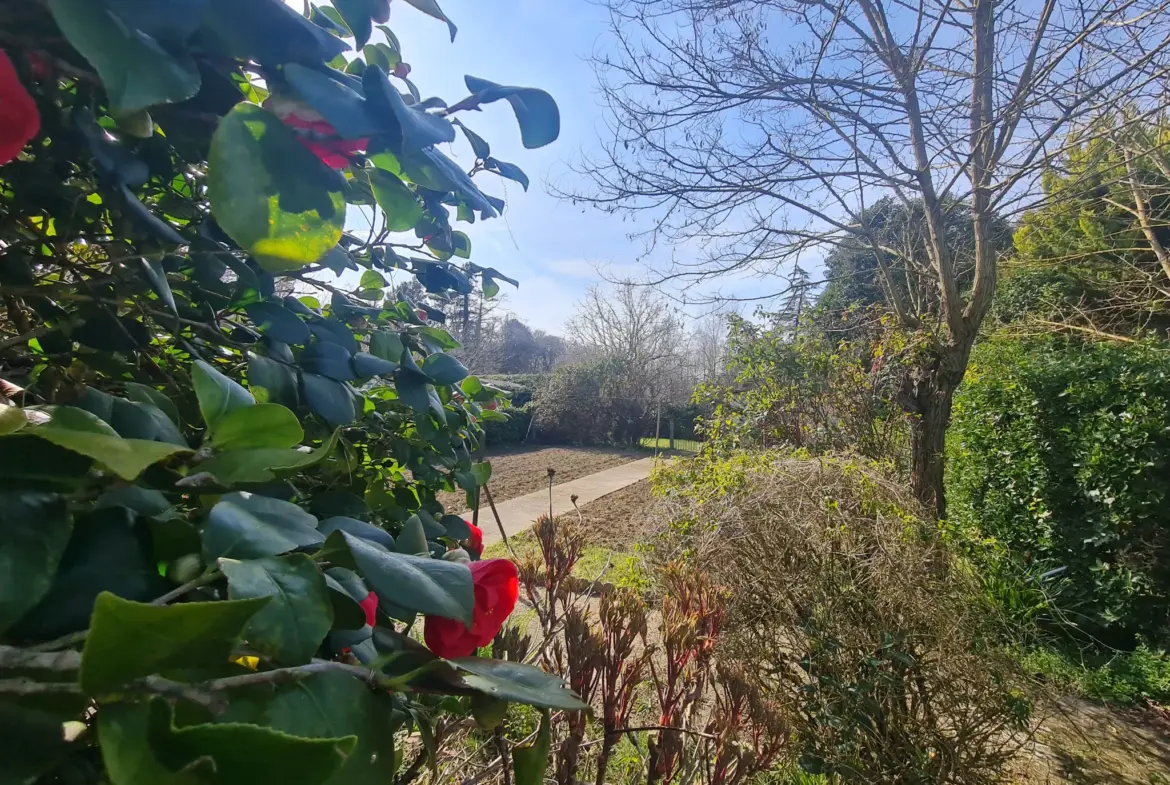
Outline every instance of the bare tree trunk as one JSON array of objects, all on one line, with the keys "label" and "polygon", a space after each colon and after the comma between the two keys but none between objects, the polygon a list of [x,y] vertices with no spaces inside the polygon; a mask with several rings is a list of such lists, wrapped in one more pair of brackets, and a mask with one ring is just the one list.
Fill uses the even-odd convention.
[{"label": "bare tree trunk", "polygon": [[946,347],[932,362],[912,369],[903,386],[901,404],[910,415],[911,445],[911,485],[914,495],[941,519],[946,518],[946,503],[944,485],[945,451],[945,439],[952,412],[954,394],[963,377],[972,346]]}]

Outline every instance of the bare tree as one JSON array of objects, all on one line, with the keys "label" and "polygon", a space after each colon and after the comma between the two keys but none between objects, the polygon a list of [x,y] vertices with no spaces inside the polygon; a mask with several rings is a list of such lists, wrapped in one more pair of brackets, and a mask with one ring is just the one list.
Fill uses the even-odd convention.
[{"label": "bare tree", "polygon": [[[725,274],[783,277],[794,265],[823,256],[845,241],[868,243],[878,260],[877,277],[891,313],[920,339],[900,399],[912,423],[912,483],[919,498],[946,514],[942,489],[944,441],[954,395],[996,288],[998,254],[990,236],[996,222],[1040,203],[1039,174],[1070,145],[1084,144],[1096,130],[1091,118],[1118,105],[1135,106],[1134,119],[1154,117],[1164,105],[1170,30],[1167,0],[743,0],[608,0],[616,49],[597,58],[612,134],[598,158],[582,166],[597,188],[577,195],[608,209],[648,210],[655,216],[651,237],[705,249],[694,261],[681,254],[653,280],[697,284]],[[864,219],[868,207],[884,197],[922,206],[926,248],[889,246]],[[900,268],[937,279],[938,307],[924,313],[905,300],[885,259],[901,258]],[[947,210],[969,210],[974,237],[969,259],[960,260],[946,241]],[[959,266],[972,268],[969,288],[959,285]]]},{"label": "bare tree", "polygon": [[676,306],[654,289],[619,283],[607,290],[597,286],[588,289],[567,326],[568,337],[597,358],[613,361],[612,367],[621,369],[626,378],[620,385],[621,394],[649,401],[687,399],[690,389],[682,371],[686,338],[681,319],[676,314]]},{"label": "bare tree", "polygon": [[725,376],[727,360],[728,340],[730,331],[729,312],[722,310],[710,312],[696,319],[691,325],[689,350],[692,358],[693,370],[696,381],[703,382],[720,380]]}]

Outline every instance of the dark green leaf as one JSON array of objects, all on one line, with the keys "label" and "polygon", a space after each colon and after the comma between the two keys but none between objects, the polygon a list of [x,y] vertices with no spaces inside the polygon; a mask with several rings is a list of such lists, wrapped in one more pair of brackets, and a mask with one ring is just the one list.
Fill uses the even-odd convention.
[{"label": "dark green leaf", "polygon": [[123,479],[133,480],[148,467],[179,452],[191,452],[184,447],[160,442],[121,438],[113,428],[91,413],[74,407],[55,407],[52,412],[52,418],[47,424],[28,427],[21,431],[100,462]]},{"label": "dark green leaf", "polygon": [[474,94],[452,108],[473,108],[502,99],[506,100],[511,104],[519,125],[524,146],[530,149],[542,147],[556,140],[559,136],[560,124],[559,110],[555,101],[547,92],[540,89],[505,86],[472,76],[465,76],[465,85]]},{"label": "dark green leaf", "polygon": [[90,317],[72,332],[71,337],[82,345],[103,351],[118,352],[129,352],[149,344],[150,334],[142,322],[131,315],[116,317],[109,313],[103,312]]},{"label": "dark green leaf", "polygon": [[162,492],[137,486],[124,486],[124,487],[112,489],[102,494],[94,504],[97,509],[119,506],[132,510],[140,515],[149,517],[162,515],[173,507]]},{"label": "dark green leaf", "polygon": [[311,334],[308,325],[285,306],[276,302],[266,301],[253,303],[245,307],[248,317],[261,332],[285,344],[302,345],[308,344]]},{"label": "dark green leaf", "polygon": [[455,384],[468,376],[468,371],[454,356],[442,353],[429,355],[423,362],[421,368],[424,373],[437,385],[444,385]]},{"label": "dark green leaf", "polygon": [[[348,631],[361,630],[367,626],[364,610],[359,604],[369,593],[359,577],[351,571],[340,567],[335,567],[326,571],[325,579],[334,613],[334,629]],[[342,580],[341,575],[347,576],[347,580]],[[362,596],[357,596],[359,589]]]},{"label": "dark green leaf", "polygon": [[470,570],[464,565],[429,558],[393,553],[357,537],[343,533],[359,572],[376,593],[399,606],[419,613],[461,620],[470,626],[474,605],[474,593]]},{"label": "dark green leaf", "polygon": [[214,133],[208,160],[208,194],[216,221],[235,242],[252,254],[267,272],[293,271],[318,260],[335,247],[340,239],[345,218],[344,181],[298,141],[294,132],[271,113],[254,104],[240,103],[222,120]]},{"label": "dark green leaf", "polygon": [[404,523],[394,547],[398,553],[416,555],[429,553],[430,547],[427,541],[427,535],[421,519],[418,515],[412,515]]},{"label": "dark green leaf", "polygon": [[370,66],[362,73],[362,82],[369,108],[380,123],[389,128],[397,126],[401,131],[403,148],[413,150],[424,150],[433,145],[451,142],[455,139],[454,126],[444,118],[405,104],[400,93],[390,84],[385,72],[376,66]]},{"label": "dark green leaf", "polygon": [[491,153],[489,144],[484,139],[457,120],[453,120],[454,124],[458,125],[471,146],[476,159],[485,160],[490,157]]},{"label": "dark green leaf", "polygon": [[91,695],[108,692],[139,678],[186,668],[222,667],[235,647],[248,620],[268,602],[267,598],[233,601],[191,602],[168,606],[161,606],[132,602],[103,591],[96,599],[90,628],[83,651],[79,678],[83,691]]},{"label": "dark green leaf", "polygon": [[494,158],[487,158],[485,162],[485,168],[489,171],[496,173],[503,177],[514,181],[520,183],[526,192],[529,186],[529,179],[525,173],[519,167],[514,164],[500,161]]},{"label": "dark green leaf", "polygon": [[326,536],[335,531],[341,531],[377,544],[389,549],[395,548],[395,539],[382,528],[370,523],[349,517],[341,516],[335,516],[321,521],[319,529]]},{"label": "dark green leaf", "polygon": [[294,409],[299,401],[295,372],[286,365],[263,356],[252,354],[249,358],[247,381],[250,390],[258,401],[277,403]]},{"label": "dark green leaf", "polygon": [[133,27],[135,19],[118,20],[100,4],[84,0],[50,0],[49,7],[59,27],[69,41],[93,66],[100,76],[113,114],[124,115],[158,104],[181,102],[195,95],[200,89],[200,73],[190,55],[183,53],[177,55],[164,49],[157,41]]},{"label": "dark green leaf", "polygon": [[548,766],[551,742],[549,713],[547,709],[542,712],[537,738],[532,744],[513,748],[512,753],[516,785],[542,785],[544,778],[544,774]]},{"label": "dark green leaf", "polygon": [[351,353],[336,343],[319,341],[309,345],[301,354],[299,358],[299,363],[304,370],[339,381],[348,381],[357,379],[359,375],[350,363]]},{"label": "dark green leaf", "polygon": [[206,561],[211,562],[219,558],[250,559],[276,555],[307,547],[317,546],[324,542],[324,537],[317,529],[317,520],[296,505],[289,502],[247,493],[233,493],[224,496],[212,509],[203,530],[203,554]]},{"label": "dark green leaf", "polygon": [[452,41],[454,41],[457,32],[457,28],[453,22],[445,15],[438,4],[437,0],[406,0],[406,2],[426,14],[447,23]]},{"label": "dark green leaf", "polygon": [[[313,65],[329,61],[350,48],[343,41],[316,26],[283,3],[270,0],[252,0],[242,3],[237,0],[208,0],[208,7],[204,14],[204,30],[224,54],[231,57],[254,61],[273,68],[293,61]],[[327,7],[323,9],[326,13],[333,10]]]},{"label": "dark green leaf", "polygon": [[446,535],[452,539],[460,541],[468,538],[472,535],[468,522],[462,518],[456,515],[443,515],[440,521],[441,525],[445,528]]},{"label": "dark green leaf", "polygon": [[195,467],[195,471],[211,473],[227,488],[242,483],[265,483],[306,469],[319,463],[332,453],[338,440],[338,432],[334,431],[330,438],[318,448],[310,451],[301,449],[257,449],[235,450],[217,454]]},{"label": "dark green leaf", "polygon": [[462,680],[467,686],[491,697],[541,708],[572,711],[583,710],[588,708],[565,684],[563,679],[533,666],[508,661],[471,657],[448,660],[462,673]]},{"label": "dark green leaf", "polygon": [[382,130],[368,112],[365,98],[351,87],[343,76],[331,77],[332,69],[323,71],[298,64],[291,63],[284,66],[283,72],[289,83],[305,102],[319,113],[334,127],[342,138],[355,139],[369,136]]},{"label": "dark green leaf", "polygon": [[163,411],[176,426],[181,425],[178,410],[173,401],[163,392],[147,385],[131,382],[123,382],[127,397],[132,401],[151,404]]},{"label": "dark green leaf", "polygon": [[423,206],[413,191],[394,175],[381,169],[376,168],[369,171],[370,181],[376,201],[386,215],[386,229],[399,232],[411,230],[423,216]]},{"label": "dark green leaf", "polygon": [[173,313],[177,314],[177,308],[171,289],[161,262],[156,259],[149,259],[143,258],[139,260],[142,273],[149,283],[152,289],[167,308]]},{"label": "dark green leaf", "polygon": [[352,359],[353,368],[358,378],[369,378],[374,376],[390,374],[397,368],[397,364],[368,353],[358,352]]},{"label": "dark green leaf", "polygon": [[[332,343],[342,347],[351,355],[357,352],[359,347],[352,330],[343,323],[335,319],[322,319],[311,323],[310,328],[314,336],[321,342]],[[334,316],[341,316],[339,313]]]},{"label": "dark green leaf", "polygon": [[218,565],[227,578],[230,598],[237,599],[267,597],[270,601],[252,617],[245,629],[245,637],[252,648],[284,665],[299,665],[310,661],[333,625],[333,610],[324,577],[311,558],[303,554],[292,554],[287,556],[241,561],[221,558]]},{"label": "dark green leaf", "polygon": [[265,448],[291,448],[299,444],[304,437],[304,433],[296,416],[292,411],[278,404],[264,403],[230,412],[218,421],[210,443],[217,450],[231,450]]},{"label": "dark green leaf", "polygon": [[402,359],[404,348],[401,338],[398,334],[386,331],[373,332],[370,341],[370,352],[377,357],[396,364],[400,363]]},{"label": "dark green leaf", "polygon": [[95,598],[104,590],[134,600],[149,600],[166,590],[165,582],[158,574],[148,543],[138,536],[132,526],[133,513],[118,506],[79,516],[49,592],[10,632],[15,639],[49,639],[88,627]]},{"label": "dark green leaf", "polygon": [[341,427],[355,421],[357,414],[353,395],[349,386],[325,377],[306,372],[302,374],[303,396],[308,406],[328,424],[333,427]]},{"label": "dark green leaf", "polygon": [[352,32],[355,39],[356,48],[364,47],[368,41],[372,32],[371,10],[369,0],[333,0],[333,4],[341,14],[346,24]]},{"label": "dark green leaf", "polygon": [[62,730],[63,721],[76,719],[77,714],[44,709],[7,701],[0,701],[0,757],[5,763],[0,775],[0,785],[21,785],[41,781],[40,777],[60,765],[67,757],[74,745],[64,737]]},{"label": "dark green leaf", "polygon": [[[469,258],[471,253],[471,242],[469,236],[459,230],[452,232],[452,249],[454,256],[465,259]],[[468,290],[463,293],[470,293],[470,283],[464,288]]]},{"label": "dark green leaf", "polygon": [[[245,714],[240,721],[262,722],[279,731],[305,738],[333,738],[357,736],[358,742],[341,769],[328,781],[329,785],[388,785],[393,782],[395,773],[395,756],[393,748],[394,729],[390,696],[371,691],[359,680],[340,673],[321,673],[283,688],[257,708],[256,714]],[[228,714],[246,711],[246,706],[233,705]],[[272,780],[260,778],[253,785]]]},{"label": "dark green leaf", "polygon": [[256,785],[263,782],[278,782],[284,785],[318,785],[329,780],[341,767],[358,742],[354,734],[336,738],[304,738],[249,723],[230,723],[174,726],[170,706],[160,698],[150,703],[150,745],[170,769],[179,769],[209,758],[214,762],[215,782],[221,785]]},{"label": "dark green leaf", "polygon": [[233,410],[254,406],[256,401],[247,390],[202,360],[196,360],[191,372],[195,392],[205,424],[210,431],[214,431],[216,423]]},{"label": "dark green leaf", "polygon": [[27,492],[0,494],[0,567],[0,635],[40,602],[52,586],[59,564],[69,542],[72,530],[72,521],[64,498],[53,494]]}]

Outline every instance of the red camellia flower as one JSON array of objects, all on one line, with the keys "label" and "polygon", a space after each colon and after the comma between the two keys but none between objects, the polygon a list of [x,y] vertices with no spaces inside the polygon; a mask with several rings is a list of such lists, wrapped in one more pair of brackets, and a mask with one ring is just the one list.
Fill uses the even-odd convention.
[{"label": "red camellia flower", "polygon": [[489,559],[469,564],[473,579],[475,600],[472,625],[469,630],[462,621],[432,616],[425,617],[424,638],[429,649],[438,656],[446,658],[469,656],[478,648],[490,643],[515,607],[519,594],[518,570],[513,563],[505,559]]},{"label": "red camellia flower", "polygon": [[484,548],[483,541],[483,533],[481,529],[472,523],[464,521],[472,533],[467,539],[466,537],[467,548],[469,552],[473,552],[478,556],[482,556]]},{"label": "red camellia flower", "polygon": [[284,123],[295,131],[300,142],[332,169],[342,169],[350,164],[349,156],[363,151],[368,147],[369,138],[345,139],[340,137],[336,129],[311,107],[300,101],[284,96],[269,96],[264,103],[264,107],[278,116]]},{"label": "red camellia flower", "polygon": [[378,599],[376,594],[370,591],[365,600],[358,603],[365,613],[366,623],[372,627],[376,625],[376,611],[378,607]]},{"label": "red camellia flower", "polygon": [[40,130],[40,118],[35,102],[19,79],[12,62],[4,51],[0,49],[0,165],[7,163],[17,157],[24,147]]}]

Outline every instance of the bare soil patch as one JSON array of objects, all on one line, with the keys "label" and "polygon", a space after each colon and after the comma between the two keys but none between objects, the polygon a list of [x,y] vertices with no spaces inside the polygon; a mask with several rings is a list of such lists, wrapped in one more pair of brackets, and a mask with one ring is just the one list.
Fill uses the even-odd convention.
[{"label": "bare soil patch", "polygon": [[[645,457],[644,453],[603,448],[573,448],[543,447],[491,452],[486,456],[492,467],[492,477],[488,484],[494,500],[498,503],[547,488],[549,467],[555,470],[554,485],[588,476],[612,467]],[[447,511],[456,512],[466,509],[466,498],[462,491],[442,493],[437,497]]]}]

